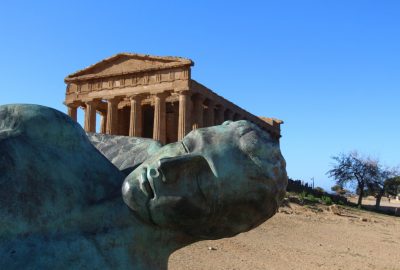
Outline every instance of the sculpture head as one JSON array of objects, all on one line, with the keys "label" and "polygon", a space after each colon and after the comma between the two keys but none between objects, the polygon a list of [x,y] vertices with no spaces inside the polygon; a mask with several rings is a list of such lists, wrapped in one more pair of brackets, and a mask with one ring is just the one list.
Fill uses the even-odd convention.
[{"label": "sculpture head", "polygon": [[242,120],[235,122],[228,121],[221,125],[197,130],[190,132],[182,141],[166,145],[151,157],[135,169],[125,180],[122,189],[124,202],[142,219],[154,225],[179,231],[191,236],[196,239],[213,239],[232,236],[251,229],[257,226],[276,213],[280,201],[284,195],[287,182],[287,177],[285,169],[285,162],[280,152],[278,142],[272,139],[269,134],[250,122]]}]

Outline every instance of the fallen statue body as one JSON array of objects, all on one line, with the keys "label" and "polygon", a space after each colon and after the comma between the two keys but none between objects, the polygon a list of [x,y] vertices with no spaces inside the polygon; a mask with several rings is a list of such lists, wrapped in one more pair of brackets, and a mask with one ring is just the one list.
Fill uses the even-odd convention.
[{"label": "fallen statue body", "polygon": [[[166,269],[169,255],[177,249],[200,240],[228,237],[250,230],[274,215],[284,194],[287,182],[284,159],[281,155],[278,143],[256,126],[246,121],[226,122],[222,125],[192,131],[181,141],[163,146],[149,139],[146,146],[130,160],[132,149],[126,144],[124,150],[111,150],[120,146],[116,138],[109,146],[112,136],[89,134],[92,144],[80,126],[64,114],[53,109],[36,105],[0,105],[0,269]],[[97,146],[104,155],[92,145]]]}]

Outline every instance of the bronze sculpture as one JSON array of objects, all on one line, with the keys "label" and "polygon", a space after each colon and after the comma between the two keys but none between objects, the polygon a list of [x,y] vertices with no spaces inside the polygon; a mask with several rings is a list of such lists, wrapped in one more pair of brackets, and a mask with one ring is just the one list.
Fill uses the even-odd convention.
[{"label": "bronze sculpture", "polygon": [[173,251],[198,240],[229,237],[253,228],[272,216],[276,211],[285,190],[287,179],[284,160],[280,153],[278,142],[270,138],[268,134],[247,121],[227,122],[222,125],[192,131],[180,142],[156,147],[142,162],[125,171],[114,165],[91,144],[83,130],[67,116],[53,109],[35,105],[9,105],[0,107],[0,212],[2,223],[0,230],[0,265],[8,269],[47,269],[58,268],[85,269],[166,269],[168,257]]}]

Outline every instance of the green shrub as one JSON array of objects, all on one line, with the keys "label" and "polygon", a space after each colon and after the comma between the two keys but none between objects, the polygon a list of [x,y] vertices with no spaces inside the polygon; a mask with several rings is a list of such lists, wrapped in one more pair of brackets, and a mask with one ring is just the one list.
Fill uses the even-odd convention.
[{"label": "green shrub", "polygon": [[311,202],[318,202],[319,200],[311,194],[308,194],[306,198],[308,200]]},{"label": "green shrub", "polygon": [[302,191],[299,195],[300,200],[305,201],[303,200],[307,197],[307,193],[304,191]]},{"label": "green shrub", "polygon": [[328,196],[322,196],[321,199],[323,203],[327,205],[331,205],[332,203],[332,199]]}]

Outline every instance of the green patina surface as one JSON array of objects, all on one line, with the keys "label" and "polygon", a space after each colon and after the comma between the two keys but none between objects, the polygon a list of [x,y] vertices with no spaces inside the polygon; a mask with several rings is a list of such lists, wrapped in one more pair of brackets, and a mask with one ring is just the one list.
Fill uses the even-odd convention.
[{"label": "green patina surface", "polygon": [[[158,143],[146,142],[154,148],[132,162],[140,162],[131,166],[125,157],[133,152],[129,145],[115,144],[125,139],[109,138],[114,143],[113,147],[120,147],[117,156],[105,156],[93,146],[82,129],[66,115],[53,109],[36,105],[0,105],[0,232],[0,265],[6,269],[137,269],[166,269],[169,255],[175,250],[201,239],[215,239],[232,236],[251,229],[273,216],[283,196],[287,181],[285,162],[280,152],[278,143],[256,126],[246,121],[227,122],[222,125],[192,131],[182,141],[161,147]],[[100,138],[103,145],[107,143],[107,138]],[[127,175],[129,167],[135,169]]]}]

